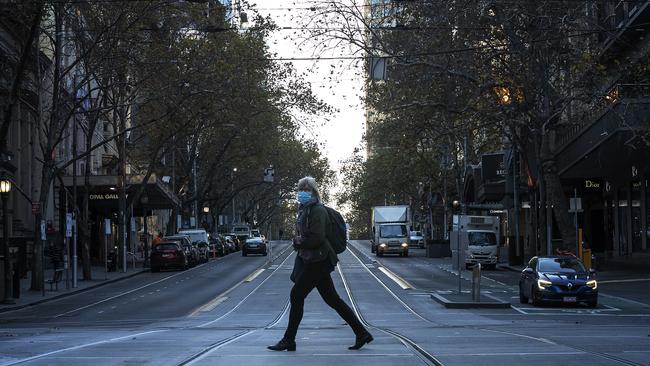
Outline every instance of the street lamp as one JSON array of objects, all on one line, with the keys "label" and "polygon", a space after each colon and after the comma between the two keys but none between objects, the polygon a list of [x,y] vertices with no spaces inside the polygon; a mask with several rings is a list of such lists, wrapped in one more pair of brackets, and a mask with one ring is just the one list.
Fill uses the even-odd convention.
[{"label": "street lamp", "polygon": [[143,194],[140,198],[140,201],[142,205],[143,211],[143,224],[144,246],[144,254],[143,267],[146,267],[149,262],[149,251],[148,236],[147,219],[147,215],[146,206],[149,200],[147,195]]},{"label": "street lamp", "polygon": [[4,304],[14,304],[15,302],[11,299],[12,295],[11,286],[12,285],[11,278],[11,264],[8,239],[8,230],[9,222],[7,212],[7,203],[12,186],[11,181],[5,178],[0,180],[0,193],[2,201],[3,233],[3,244],[4,266]]},{"label": "street lamp", "polygon": [[238,172],[236,167],[232,169],[231,180],[231,199],[232,211],[232,215],[231,226],[233,226],[235,222],[235,215],[234,186],[234,173]]}]

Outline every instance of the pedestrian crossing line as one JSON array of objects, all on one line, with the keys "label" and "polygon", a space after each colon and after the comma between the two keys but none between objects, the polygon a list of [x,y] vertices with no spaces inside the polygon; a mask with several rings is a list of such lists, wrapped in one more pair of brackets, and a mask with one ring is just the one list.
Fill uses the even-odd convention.
[{"label": "pedestrian crossing line", "polygon": [[415,287],[407,281],[402,278],[388,269],[384,267],[379,267],[379,270],[392,280],[397,284],[403,289],[407,290],[408,289],[414,289]]},{"label": "pedestrian crossing line", "polygon": [[251,282],[257,277],[265,270],[264,268],[260,268],[247,277],[247,278],[243,281],[247,283]]}]

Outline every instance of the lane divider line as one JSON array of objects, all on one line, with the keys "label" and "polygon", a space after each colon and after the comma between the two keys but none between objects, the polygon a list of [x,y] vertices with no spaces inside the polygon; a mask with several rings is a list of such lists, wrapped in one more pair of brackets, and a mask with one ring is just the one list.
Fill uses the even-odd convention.
[{"label": "lane divider line", "polygon": [[404,290],[415,289],[415,287],[407,281],[387,268],[385,267],[379,267],[378,269],[388,277],[392,280]]},{"label": "lane divider line", "polygon": [[213,310],[220,304],[227,300],[229,298],[226,296],[218,296],[209,302],[198,308],[192,312],[189,316],[190,317],[194,316],[199,313],[202,312],[208,312]]},{"label": "lane divider line", "polygon": [[133,334],[109,339],[107,340],[98,341],[75,346],[61,349],[45,353],[14,361],[0,365],[1,366],[10,366],[19,364],[31,361],[45,357],[64,352],[71,351],[92,346],[123,340],[144,335],[169,331],[167,330],[153,330],[155,331],[150,331]]},{"label": "lane divider line", "polygon": [[[236,310],[263,285],[283,266],[285,262],[295,254],[295,252],[292,252],[286,257],[278,267],[274,270],[250,292],[236,305],[227,312],[221,316],[215,319],[205,323],[196,326],[196,328],[203,328],[215,323],[226,317],[232,313]],[[239,283],[232,288],[227,291],[228,292],[234,290],[235,287],[239,285]],[[240,284],[244,282],[242,281]]]},{"label": "lane divider line", "polygon": [[247,277],[247,278],[243,281],[247,283],[251,282],[257,277],[265,270],[264,268],[260,268]]},{"label": "lane divider line", "polygon": [[[226,296],[237,288],[244,283],[244,280],[241,280],[225,291],[217,295],[214,299],[209,301],[213,301],[218,298]],[[276,260],[282,256],[289,248],[293,248],[289,245],[273,258],[271,261],[272,262]],[[197,310],[192,310],[187,316],[187,317],[191,317],[197,313]],[[260,267],[257,268],[259,269],[267,265],[267,263],[263,263]],[[205,305],[201,305],[196,309],[199,309]],[[276,267],[280,269],[280,266]]]},{"label": "lane divider line", "polygon": [[418,313],[414,310],[400,298],[389,288],[387,287],[385,283],[374,274],[371,270],[366,267],[358,256],[352,251],[349,252],[362,264],[364,269],[378,282],[379,282],[382,287],[397,301],[410,312],[415,316],[424,321],[432,324],[437,325],[430,320],[425,318]]}]

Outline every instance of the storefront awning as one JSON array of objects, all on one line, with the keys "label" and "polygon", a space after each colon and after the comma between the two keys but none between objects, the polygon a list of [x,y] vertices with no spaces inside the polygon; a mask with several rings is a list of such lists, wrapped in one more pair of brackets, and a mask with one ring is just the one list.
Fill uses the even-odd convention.
[{"label": "storefront awning", "polygon": [[[146,182],[143,196],[146,196],[146,203],[143,208],[142,198],[133,203],[133,210],[150,209],[169,209],[181,207],[181,201],[175,196],[170,188],[153,174],[152,174]],[[91,206],[100,208],[113,209],[117,209],[119,205],[118,176],[114,175],[92,175],[90,178],[90,188],[88,194],[88,198]],[[135,194],[140,189],[144,179],[143,175],[128,175],[126,192],[127,196]],[[80,176],[77,179],[77,193],[79,201],[83,199],[84,190],[83,185],[84,181],[84,177]],[[73,184],[73,177],[69,176],[65,176],[62,180],[67,189],[72,190]]]}]

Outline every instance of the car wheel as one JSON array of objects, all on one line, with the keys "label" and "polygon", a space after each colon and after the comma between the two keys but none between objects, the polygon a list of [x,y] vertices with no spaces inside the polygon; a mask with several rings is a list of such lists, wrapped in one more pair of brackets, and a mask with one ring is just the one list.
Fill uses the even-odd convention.
[{"label": "car wheel", "polygon": [[403,254],[404,257],[408,257],[409,256],[409,252],[407,251],[406,250]]},{"label": "car wheel", "polygon": [[242,256],[245,257],[247,256],[247,253],[244,251],[242,251]]},{"label": "car wheel", "polygon": [[383,255],[383,252],[381,252],[377,251],[376,254],[378,257],[383,257],[384,253]]},{"label": "car wheel", "polygon": [[522,304],[528,304],[529,300],[529,298],[524,295],[524,292],[520,284],[519,289],[519,302]]},{"label": "car wheel", "polygon": [[376,250],[374,245],[371,245],[371,253],[375,253]]},{"label": "car wheel", "polygon": [[540,306],[542,305],[542,301],[539,299],[536,291],[533,284],[533,286],[531,289],[531,298],[533,306]]},{"label": "car wheel", "polygon": [[268,256],[268,253],[265,251],[263,254],[263,256]]}]

